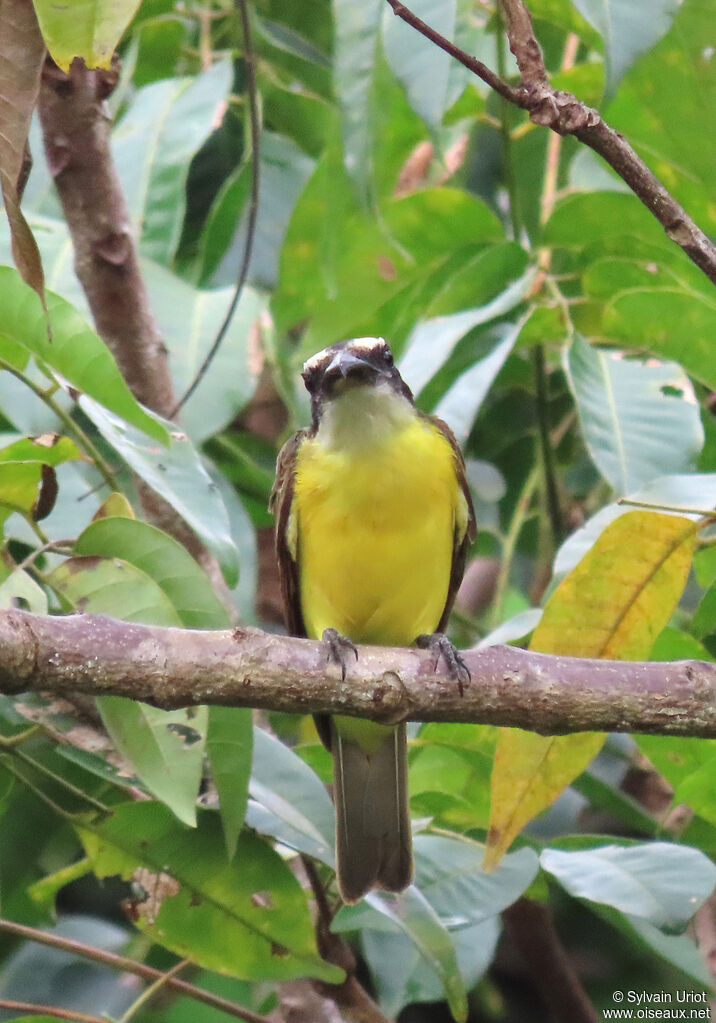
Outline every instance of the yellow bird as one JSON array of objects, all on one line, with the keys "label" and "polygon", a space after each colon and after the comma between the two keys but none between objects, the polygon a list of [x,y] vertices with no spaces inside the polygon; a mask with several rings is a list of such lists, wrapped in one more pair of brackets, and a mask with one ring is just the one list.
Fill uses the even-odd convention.
[{"label": "yellow bird", "polygon": [[[463,459],[453,434],[443,421],[419,412],[384,339],[359,338],[331,346],[307,360],[302,377],[311,396],[312,426],[295,434],[280,451],[271,503],[276,519],[276,546],[289,633],[323,640],[345,674],[354,643],[405,646],[417,642],[443,656],[460,684],[470,675],[453,645],[442,634],[463,574],[467,550],[475,535],[475,520]],[[405,725],[388,726],[348,716],[316,716],[320,736],[333,755],[338,885],[345,901],[354,902],[374,886],[398,892],[409,884],[412,872],[412,847],[408,799]]]}]

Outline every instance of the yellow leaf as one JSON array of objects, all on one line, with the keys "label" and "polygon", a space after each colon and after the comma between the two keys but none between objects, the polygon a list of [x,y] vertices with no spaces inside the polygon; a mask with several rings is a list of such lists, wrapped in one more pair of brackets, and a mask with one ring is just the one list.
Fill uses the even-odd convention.
[{"label": "yellow leaf", "polygon": [[107,517],[114,517],[118,516],[135,519],[136,517],[131,505],[126,497],[122,494],[118,492],[111,492],[100,506],[92,517],[92,521]]},{"label": "yellow leaf", "polygon": [[[618,518],[607,527],[592,548],[552,594],[531,642],[531,649],[559,655],[631,660],[646,659],[658,634],[665,627],[681,595],[689,572],[698,524],[683,517],[634,510]],[[600,732],[547,737],[516,729],[501,729],[491,778],[491,813],[484,867],[493,869],[524,825],[553,802],[565,787],[580,774],[598,752],[605,738]]]}]

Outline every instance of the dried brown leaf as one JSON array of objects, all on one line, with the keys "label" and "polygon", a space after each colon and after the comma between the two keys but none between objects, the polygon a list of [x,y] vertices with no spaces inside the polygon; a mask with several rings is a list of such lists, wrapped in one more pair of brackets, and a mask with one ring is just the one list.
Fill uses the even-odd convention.
[{"label": "dried brown leaf", "polygon": [[13,258],[24,280],[44,299],[44,280],[40,255],[37,244],[20,208],[21,195],[27,175],[29,156],[27,141],[32,114],[36,104],[40,85],[40,76],[45,54],[45,45],[40,32],[32,3],[28,0],[0,0],[0,22],[2,29],[0,36],[0,179],[3,200],[11,231]]}]

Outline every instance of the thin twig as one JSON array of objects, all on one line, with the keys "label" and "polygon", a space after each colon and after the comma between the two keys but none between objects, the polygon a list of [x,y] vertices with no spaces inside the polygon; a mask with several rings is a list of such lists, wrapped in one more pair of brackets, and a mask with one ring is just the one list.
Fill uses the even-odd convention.
[{"label": "thin twig", "polygon": [[555,89],[549,85],[543,59],[532,26],[530,15],[522,0],[501,0],[501,7],[506,17],[511,48],[516,57],[523,78],[519,87],[513,87],[480,62],[433,29],[397,0],[386,0],[395,14],[456,59],[494,89],[497,93],[528,112],[532,121],[562,135],[572,135],[595,151],[611,166],[662,225],[671,241],[680,246],[709,279],[716,283],[716,245],[698,226],[656,177],[627,141],[602,119],[598,111],[579,101],[573,94]]},{"label": "thin twig", "polygon": [[102,476],[107,486],[114,490],[118,490],[119,486],[107,464],[89,437],[82,428],[54,399],[49,392],[38,385],[27,375],[5,360],[0,357],[0,368],[9,372],[29,388],[57,417],[61,421],[68,433],[72,435],[78,444],[86,453]]},{"label": "thin twig", "polygon": [[525,106],[525,98],[522,94],[522,90],[514,88],[504,81],[481,61],[470,55],[432,28],[403,4],[395,0],[387,0],[395,15],[399,17],[439,47],[459,61],[503,97],[521,107]]},{"label": "thin twig", "polygon": [[251,144],[251,189],[245,241],[238,277],[230,305],[210,349],[188,388],[173,409],[169,417],[173,419],[193,394],[208,370],[229,328],[246,282],[253,252],[259,201],[260,171],[260,136],[255,59],[247,0],[236,0],[236,6],[241,19],[244,47],[243,53],[246,78]]},{"label": "thin twig", "polygon": [[554,459],[554,453],[550,437],[546,365],[544,347],[541,343],[533,347],[532,360],[535,384],[539,445],[545,489],[545,497],[553,550],[557,547],[562,540],[564,529]]},{"label": "thin twig", "polygon": [[72,1010],[29,1002],[0,998],[0,1008],[9,1009],[14,1011],[55,1017],[55,1018],[73,1021],[77,1023],[107,1023],[107,1017],[99,1017]]},{"label": "thin twig", "polygon": [[688,515],[690,514],[702,516],[706,521],[713,520],[716,516],[716,510],[701,509],[693,507],[681,507],[660,503],[655,503],[631,499],[622,497],[617,500],[616,504],[656,511],[672,512],[683,515]]},{"label": "thin twig", "polygon": [[518,538],[528,513],[530,506],[539,478],[539,467],[535,465],[527,477],[518,498],[502,548],[499,572],[495,587],[491,618],[493,628],[502,620],[502,607],[509,582],[510,572]]},{"label": "thin twig", "polygon": [[[153,983],[167,975],[159,970],[121,955],[91,946],[73,939],[66,938],[8,920],[0,918],[0,930],[22,938],[73,953],[79,956],[140,977]],[[171,977],[166,980],[166,986],[186,996],[222,1011],[233,1017],[244,1020],[248,1023],[268,1023],[267,1018],[188,982],[176,977]]]},{"label": "thin twig", "polygon": [[129,1007],[121,1017],[118,1023],[129,1023],[133,1016],[155,996],[163,987],[167,986],[170,980],[190,964],[190,959],[182,959],[151,984]]}]

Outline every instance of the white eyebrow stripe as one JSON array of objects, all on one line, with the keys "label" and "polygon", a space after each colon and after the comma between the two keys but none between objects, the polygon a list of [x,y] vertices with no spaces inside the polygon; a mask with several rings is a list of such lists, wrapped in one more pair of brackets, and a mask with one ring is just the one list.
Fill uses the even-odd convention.
[{"label": "white eyebrow stripe", "polygon": [[[377,350],[385,350],[388,346],[383,338],[368,337],[349,340],[343,345],[343,350],[359,356],[365,356]],[[331,348],[321,350],[309,358],[303,365],[303,372],[311,372],[319,368],[336,354]]]}]

